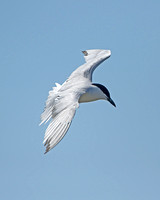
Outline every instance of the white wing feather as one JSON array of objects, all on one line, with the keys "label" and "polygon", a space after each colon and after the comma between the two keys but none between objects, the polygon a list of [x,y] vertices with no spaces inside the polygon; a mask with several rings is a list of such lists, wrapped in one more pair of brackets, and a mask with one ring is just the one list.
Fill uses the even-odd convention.
[{"label": "white wing feather", "polygon": [[60,84],[56,83],[55,82],[56,87],[53,87],[51,91],[49,91],[48,100],[47,98],[46,105],[44,111],[41,115],[41,123],[39,125],[43,124],[44,122],[46,123],[51,119],[53,110],[54,109],[54,105],[56,100],[58,96],[58,92],[62,86]]},{"label": "white wing feather", "polygon": [[74,104],[76,105],[72,105],[62,111],[58,114],[57,114],[55,118],[53,118],[48,127],[45,133],[44,141],[46,148],[46,153],[52,149],[55,146],[59,143],[66,133],[70,126],[73,118],[75,114],[76,110],[77,106],[78,108],[78,103]]},{"label": "white wing feather", "polygon": [[94,49],[95,50],[91,50],[81,51],[83,52],[86,63],[79,67],[73,72],[69,78],[70,79],[71,79],[77,76],[82,76],[89,79],[91,82],[92,80],[92,76],[93,72],[96,68],[99,65],[104,61],[111,56],[111,52],[110,50],[106,50]]},{"label": "white wing feather", "polygon": [[93,59],[97,59],[97,63],[100,59],[104,59],[107,58],[111,55],[111,51],[109,50],[95,49],[91,50],[82,51],[83,55],[84,53],[84,58],[86,62],[94,61],[93,60]]},{"label": "white wing feather", "polygon": [[52,118],[52,120],[46,130],[44,139],[43,143],[45,143],[46,149],[46,153],[59,143],[66,133],[69,128],[76,111],[76,109],[79,105],[78,100],[79,98],[78,93],[74,93],[70,91],[62,91],[60,90],[62,86],[58,84],[55,85],[58,87],[53,87],[53,90],[49,92],[49,95],[47,100],[45,109],[41,116],[42,123],[41,121],[40,126],[44,121],[45,123],[48,121]]}]

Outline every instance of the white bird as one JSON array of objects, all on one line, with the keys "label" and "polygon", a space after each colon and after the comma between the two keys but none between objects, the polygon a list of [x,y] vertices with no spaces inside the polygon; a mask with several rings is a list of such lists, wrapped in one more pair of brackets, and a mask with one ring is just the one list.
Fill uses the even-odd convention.
[{"label": "white bird", "polygon": [[53,90],[50,91],[49,94],[44,111],[41,115],[41,121],[40,125],[47,122],[52,118],[50,123],[46,130],[44,140],[43,142],[46,147],[45,154],[49,151],[59,143],[65,135],[69,128],[76,111],[80,103],[87,102],[95,101],[101,99],[109,101],[112,105],[116,107],[115,103],[111,98],[108,90],[105,86],[96,83],[92,83],[92,76],[93,72],[99,64],[100,64],[105,60],[111,56],[111,50],[106,50],[95,49],[91,50],[81,51],[83,52],[86,63],[76,69],[65,82],[61,85],[56,82],[56,87],[53,87]]}]

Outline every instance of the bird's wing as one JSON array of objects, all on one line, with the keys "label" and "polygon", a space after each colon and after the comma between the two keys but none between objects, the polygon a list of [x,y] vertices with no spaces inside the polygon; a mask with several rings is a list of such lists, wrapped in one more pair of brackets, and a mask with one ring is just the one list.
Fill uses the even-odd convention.
[{"label": "bird's wing", "polygon": [[92,82],[92,74],[94,70],[95,70],[98,65],[99,65],[104,61],[111,56],[111,51],[109,50],[93,49],[94,50],[89,50],[83,51],[81,52],[85,55],[84,56],[86,63],[79,67],[72,73],[70,77],[72,78],[73,77],[82,75],[83,76],[86,78],[90,79]]},{"label": "bird's wing", "polygon": [[54,106],[52,117],[53,118],[48,127],[45,133],[44,142],[43,142],[46,147],[46,153],[49,151],[59,143],[62,139],[66,133],[70,126],[73,118],[75,114],[76,110],[76,107],[77,109],[79,105],[78,100],[79,99],[78,95],[70,94],[67,95],[67,96],[60,98]]},{"label": "bird's wing", "polygon": [[60,84],[56,83],[55,82],[56,87],[53,87],[51,91],[49,91],[49,93],[46,103],[45,108],[42,114],[41,115],[41,123],[39,125],[43,124],[44,122],[46,123],[51,119],[54,107],[55,103],[56,104],[58,97],[58,91],[60,90],[61,86]]}]

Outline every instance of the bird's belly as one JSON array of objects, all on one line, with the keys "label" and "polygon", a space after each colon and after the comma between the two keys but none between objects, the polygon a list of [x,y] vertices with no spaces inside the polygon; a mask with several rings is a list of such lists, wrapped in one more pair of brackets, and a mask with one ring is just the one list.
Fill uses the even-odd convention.
[{"label": "bird's belly", "polygon": [[79,100],[79,103],[83,103],[87,102],[94,101],[98,100],[96,97],[91,94],[86,93],[82,95]]},{"label": "bird's belly", "polygon": [[89,102],[99,100],[99,98],[93,93],[86,93],[82,95],[79,100],[79,103]]},{"label": "bird's belly", "polygon": [[92,85],[86,90],[86,92],[84,94],[83,93],[79,99],[79,103],[89,102],[98,100],[102,99],[106,99],[106,98],[104,94],[99,88]]}]

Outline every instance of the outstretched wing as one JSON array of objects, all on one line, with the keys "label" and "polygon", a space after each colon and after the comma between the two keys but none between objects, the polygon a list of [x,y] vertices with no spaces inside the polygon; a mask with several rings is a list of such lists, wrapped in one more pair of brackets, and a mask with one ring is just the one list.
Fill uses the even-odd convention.
[{"label": "outstretched wing", "polygon": [[58,96],[55,100],[54,98],[47,102],[52,102],[52,104],[47,104],[45,105],[49,105],[41,116],[43,121],[52,118],[52,119],[47,129],[46,130],[44,140],[43,142],[46,147],[46,153],[49,151],[59,143],[65,135],[71,124],[73,118],[75,114],[76,110],[79,106],[78,99],[79,101],[79,95],[76,93],[71,92],[67,91],[67,93],[65,92],[58,92]]},{"label": "outstretched wing", "polygon": [[56,83],[55,82],[56,87],[53,87],[51,91],[49,91],[49,93],[46,103],[43,113],[41,115],[41,123],[39,125],[43,124],[44,122],[46,123],[51,119],[54,107],[56,103],[56,101],[58,97],[58,91],[60,90],[61,86],[60,84]]},{"label": "outstretched wing", "polygon": [[72,78],[78,75],[78,76],[81,75],[85,77],[86,78],[90,79],[92,82],[92,76],[93,72],[96,68],[99,65],[104,61],[111,56],[111,51],[109,50],[93,49],[94,50],[89,50],[83,51],[81,52],[85,55],[84,56],[86,63],[81,66],[74,71],[69,78]]},{"label": "outstretched wing", "polygon": [[76,109],[78,106],[78,104],[73,104],[75,105],[72,105],[63,110],[53,118],[48,127],[45,133],[44,142],[43,142],[46,147],[46,154],[49,151],[59,143],[65,135],[69,128],[71,124],[71,123],[76,111]]}]

